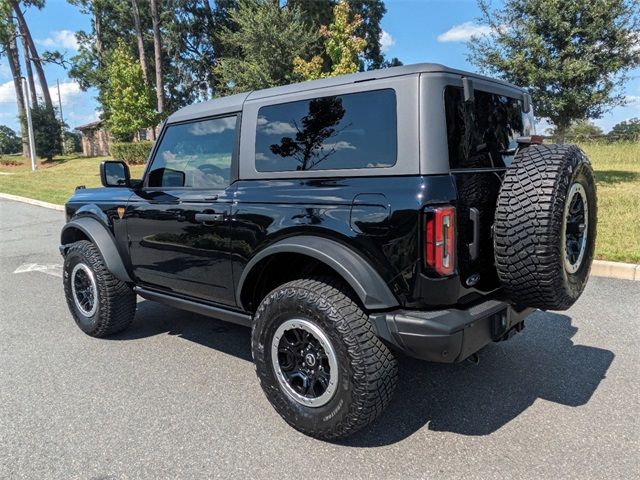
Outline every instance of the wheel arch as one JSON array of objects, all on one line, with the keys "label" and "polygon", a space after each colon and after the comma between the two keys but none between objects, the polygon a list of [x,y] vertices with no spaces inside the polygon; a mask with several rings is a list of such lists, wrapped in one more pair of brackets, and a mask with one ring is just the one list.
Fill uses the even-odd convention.
[{"label": "wheel arch", "polygon": [[84,216],[72,220],[63,227],[61,234],[60,248],[62,253],[65,253],[66,246],[80,240],[87,240],[93,243],[99,250],[105,262],[106,267],[115,277],[124,282],[131,283],[133,282],[127,270],[120,254],[117,248],[115,239],[102,222],[93,217]]},{"label": "wheel arch", "polygon": [[253,256],[244,268],[236,289],[236,298],[238,305],[247,310],[251,310],[250,302],[254,288],[259,281],[265,267],[276,258],[286,256],[316,261],[315,265],[335,273],[347,283],[357,296],[364,308],[368,310],[382,310],[396,307],[400,304],[385,281],[367,260],[347,246],[334,240],[314,236],[300,235],[281,240],[263,249]]}]

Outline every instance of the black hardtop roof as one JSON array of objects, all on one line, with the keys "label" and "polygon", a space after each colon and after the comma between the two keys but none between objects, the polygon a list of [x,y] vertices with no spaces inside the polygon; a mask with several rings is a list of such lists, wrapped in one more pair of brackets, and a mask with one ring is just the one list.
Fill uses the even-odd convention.
[{"label": "black hardtop roof", "polygon": [[393,77],[426,73],[447,73],[485,80],[520,90],[525,90],[504,81],[461,70],[450,68],[440,64],[432,63],[421,63],[368,71],[287,85],[237,94],[218,98],[184,107],[173,114],[168,118],[167,123],[176,123],[206,116],[212,116],[241,111],[244,101],[320,89],[352,83]]}]

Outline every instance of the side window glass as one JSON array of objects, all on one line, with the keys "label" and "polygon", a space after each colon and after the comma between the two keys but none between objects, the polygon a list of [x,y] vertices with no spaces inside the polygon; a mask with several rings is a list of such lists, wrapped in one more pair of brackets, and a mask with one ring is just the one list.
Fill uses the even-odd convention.
[{"label": "side window glass", "polygon": [[397,144],[396,98],[394,89],[380,90],[336,96],[323,97],[263,107],[259,109],[257,122],[255,166],[259,172],[376,168],[392,167],[396,162]]},{"label": "side window glass", "polygon": [[448,86],[445,90],[445,105],[450,168],[478,168],[505,167],[511,164],[517,137],[530,135],[532,131],[530,117],[522,112],[522,102],[509,97],[476,90],[474,102],[464,102],[462,88]]},{"label": "side window glass", "polygon": [[222,189],[229,185],[231,163],[236,144],[237,116],[226,117],[168,126],[154,157],[148,177],[148,187],[182,187]]}]

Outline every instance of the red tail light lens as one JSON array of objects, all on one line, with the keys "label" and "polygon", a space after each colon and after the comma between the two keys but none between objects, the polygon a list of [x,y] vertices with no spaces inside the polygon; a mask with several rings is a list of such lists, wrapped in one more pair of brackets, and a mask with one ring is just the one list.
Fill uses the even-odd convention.
[{"label": "red tail light lens", "polygon": [[455,265],[455,207],[439,207],[427,212],[425,227],[425,266],[440,275],[445,276],[453,274]]}]

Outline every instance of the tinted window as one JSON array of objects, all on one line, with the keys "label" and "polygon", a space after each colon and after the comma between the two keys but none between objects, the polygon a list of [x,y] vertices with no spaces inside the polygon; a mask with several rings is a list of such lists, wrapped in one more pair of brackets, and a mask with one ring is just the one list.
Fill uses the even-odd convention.
[{"label": "tinted window", "polygon": [[149,175],[148,186],[153,187],[225,188],[229,183],[231,162],[236,143],[236,129],[237,117],[233,116],[184,124],[172,125],[166,129],[154,158]]},{"label": "tinted window", "polygon": [[341,169],[355,169],[393,166],[396,162],[397,137],[396,124],[396,100],[394,90],[389,89],[337,96],[331,96],[259,108],[256,141],[256,169],[262,172]]},{"label": "tinted window", "polygon": [[448,86],[445,90],[445,104],[450,168],[461,168],[506,167],[512,162],[517,137],[530,135],[532,131],[531,115],[523,114],[521,101],[508,97],[476,90],[474,94],[475,101],[465,103],[462,88]]}]

